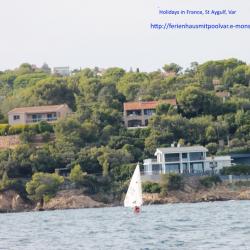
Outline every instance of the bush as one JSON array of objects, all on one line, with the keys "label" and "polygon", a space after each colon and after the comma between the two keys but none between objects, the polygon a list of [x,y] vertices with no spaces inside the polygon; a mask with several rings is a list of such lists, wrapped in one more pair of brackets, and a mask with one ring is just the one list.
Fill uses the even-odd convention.
[{"label": "bush", "polygon": [[9,127],[9,125],[7,124],[0,124],[0,135],[4,135],[8,133]]},{"label": "bush", "polygon": [[171,174],[162,174],[161,177],[161,193],[162,195],[166,195],[167,191],[176,190],[182,189],[183,187],[183,177],[181,175],[173,173],[169,173]]},{"label": "bush", "polygon": [[47,122],[46,121],[42,121],[38,123],[38,129],[40,133],[47,132],[53,132],[53,126]]},{"label": "bush", "polygon": [[211,188],[213,186],[218,184],[222,182],[219,176],[218,175],[214,175],[214,176],[203,177],[200,181],[200,184],[205,187],[207,188]]},{"label": "bush", "polygon": [[0,181],[0,191],[11,190],[13,190],[17,192],[23,199],[27,199],[27,194],[25,188],[25,186],[21,180],[14,179],[10,180],[8,177],[7,173],[5,172],[2,177],[2,181]]},{"label": "bush", "polygon": [[56,174],[43,173],[39,172],[41,173],[36,173],[32,175],[32,180],[30,181],[26,184],[26,190],[29,195],[30,198],[35,201],[40,201],[44,200],[47,201],[55,195],[58,190],[59,186],[64,182],[64,178],[63,177]]},{"label": "bush", "polygon": [[211,155],[215,155],[218,149],[218,145],[215,143],[210,143],[206,145],[206,147],[208,150],[210,154]]},{"label": "bush", "polygon": [[71,168],[70,177],[69,175],[70,180],[76,184],[76,186],[80,186],[83,185],[87,174],[81,170],[81,168],[79,164],[77,164],[77,166],[76,164],[72,170]]},{"label": "bush", "polygon": [[22,133],[22,132],[27,130],[27,125],[13,125],[9,127],[8,133],[9,135],[13,135]]},{"label": "bush", "polygon": [[250,166],[244,165],[235,165],[237,166],[225,167],[219,172],[223,175],[250,175]]},{"label": "bush", "polygon": [[20,135],[19,137],[21,142],[24,143],[28,143],[32,142],[32,140],[35,134],[33,131],[23,131]]},{"label": "bush", "polygon": [[155,183],[147,181],[148,182],[144,182],[142,185],[142,188],[143,192],[150,193],[160,193],[161,189],[160,185],[157,183]]},{"label": "bush", "polygon": [[44,142],[48,142],[50,139],[50,132],[46,131],[47,132],[43,132],[42,135],[42,139]]}]

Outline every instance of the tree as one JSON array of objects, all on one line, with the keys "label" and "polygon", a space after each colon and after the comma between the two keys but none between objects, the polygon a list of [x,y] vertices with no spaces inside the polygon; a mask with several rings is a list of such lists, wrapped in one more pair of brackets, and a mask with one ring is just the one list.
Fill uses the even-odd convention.
[{"label": "tree", "polygon": [[33,174],[32,179],[32,180],[26,183],[26,190],[29,195],[30,198],[34,201],[42,201],[43,204],[43,200],[47,201],[55,195],[58,190],[59,186],[64,182],[64,178],[63,177],[56,174],[41,173],[37,173]]},{"label": "tree", "polygon": [[164,71],[167,72],[175,72],[176,74],[180,72],[182,69],[182,67],[174,63],[170,63],[172,64],[165,64],[163,67]]},{"label": "tree", "polygon": [[220,99],[216,96],[212,94],[209,92],[203,91],[200,87],[193,85],[194,86],[189,86],[182,90],[177,93],[177,99],[179,108],[182,113],[187,117],[193,117],[193,116],[210,114],[215,115],[220,114],[221,110],[222,103]]},{"label": "tree", "polygon": [[44,104],[60,104],[65,103],[69,105],[72,109],[75,109],[75,100],[73,91],[68,87],[66,81],[61,78],[51,77],[49,77],[45,79],[38,82],[37,83],[32,89],[31,95]]},{"label": "tree", "polygon": [[69,177],[71,181],[75,183],[77,187],[78,187],[84,184],[85,178],[87,174],[87,173],[82,171],[81,168],[82,167],[78,164],[74,166],[71,170],[70,175]]}]

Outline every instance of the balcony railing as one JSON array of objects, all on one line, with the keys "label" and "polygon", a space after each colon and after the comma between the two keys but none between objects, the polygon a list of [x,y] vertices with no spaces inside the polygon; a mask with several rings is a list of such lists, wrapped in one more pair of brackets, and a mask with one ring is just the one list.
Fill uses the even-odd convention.
[{"label": "balcony railing", "polygon": [[26,122],[29,123],[36,123],[41,121],[45,121],[50,122],[58,120],[57,119],[57,117],[52,117],[54,118],[40,118],[26,119]]},{"label": "balcony railing", "polygon": [[190,157],[190,161],[195,161],[204,160],[206,159],[202,156],[200,157]]},{"label": "balcony railing", "polygon": [[166,158],[166,160],[164,161],[169,162],[179,162],[180,160],[180,158],[178,157],[172,157],[170,158]]}]

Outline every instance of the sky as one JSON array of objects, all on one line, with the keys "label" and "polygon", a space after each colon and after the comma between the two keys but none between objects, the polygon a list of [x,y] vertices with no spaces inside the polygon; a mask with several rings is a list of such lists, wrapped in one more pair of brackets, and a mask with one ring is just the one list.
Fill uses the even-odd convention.
[{"label": "sky", "polygon": [[[160,68],[165,64],[174,62],[185,68],[195,61],[200,63],[210,60],[224,59],[234,57],[242,60],[250,64],[249,46],[250,42],[250,30],[211,31],[183,30],[162,31],[150,29],[150,23],[169,22],[186,22],[195,23],[206,22],[245,23],[250,24],[249,10],[250,6],[250,1],[242,0],[107,0],[10,0],[6,1],[1,0],[0,29],[0,70],[17,68],[21,63],[26,62],[40,66],[46,61],[50,67],[61,66],[70,66],[71,69],[97,66],[103,68],[118,66],[128,70],[131,66],[134,70],[138,67],[142,71],[152,71]],[[159,9],[177,10],[224,9],[236,9],[239,15],[231,16],[158,16]]]}]

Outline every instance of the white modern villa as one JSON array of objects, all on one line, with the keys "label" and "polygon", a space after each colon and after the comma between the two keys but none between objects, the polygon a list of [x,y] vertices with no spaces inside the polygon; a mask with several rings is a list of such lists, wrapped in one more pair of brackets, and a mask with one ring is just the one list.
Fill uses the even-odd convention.
[{"label": "white modern villa", "polygon": [[200,174],[210,172],[213,168],[215,172],[217,172],[224,167],[228,167],[231,166],[231,156],[223,156],[207,157],[208,150],[202,146],[192,146],[186,147],[176,146],[178,147],[157,148],[155,153],[156,159],[145,159],[143,164],[144,166],[144,174],[149,175],[165,173],[195,174]]}]

